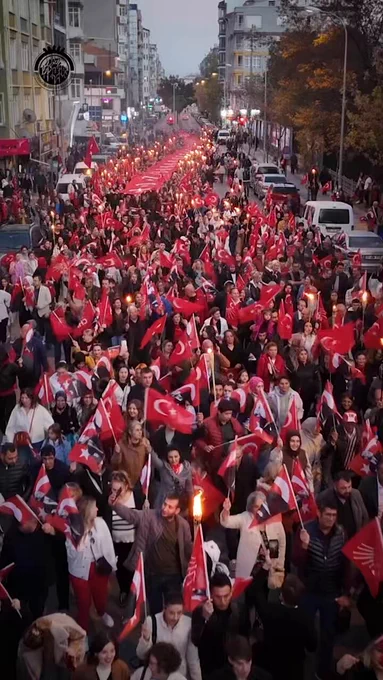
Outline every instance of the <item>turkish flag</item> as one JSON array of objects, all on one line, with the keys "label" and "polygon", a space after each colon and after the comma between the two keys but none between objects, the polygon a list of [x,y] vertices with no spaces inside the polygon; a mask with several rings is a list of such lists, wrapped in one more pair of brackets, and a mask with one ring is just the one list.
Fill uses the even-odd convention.
[{"label": "turkish flag", "polygon": [[291,314],[286,312],[285,307],[284,301],[282,299],[279,310],[277,329],[278,334],[282,340],[290,340],[292,336],[293,330],[293,320]]},{"label": "turkish flag", "polygon": [[170,254],[170,256],[166,253],[160,250],[159,255],[159,265],[163,268],[171,269],[174,263],[173,255],[172,257]]},{"label": "turkish flag", "polygon": [[363,338],[364,346],[368,349],[382,349],[383,345],[383,318],[379,317],[377,321],[365,332]]},{"label": "turkish flag", "polygon": [[355,328],[354,323],[348,323],[343,326],[338,328],[324,329],[318,331],[317,336],[317,340],[325,351],[332,353],[346,354],[351,350],[355,343]]},{"label": "turkish flag", "polygon": [[200,342],[197,330],[194,313],[188,322],[186,330],[189,337],[189,340],[192,351],[193,350],[199,349],[200,345]]},{"label": "turkish flag", "polygon": [[205,601],[210,598],[209,582],[206,563],[206,558],[204,550],[204,538],[201,524],[199,524],[197,530],[194,542],[193,549],[183,587],[183,595],[185,612],[193,612],[195,608]]},{"label": "turkish flag", "polygon": [[280,433],[280,437],[286,445],[286,438],[288,431],[293,430],[300,430],[300,422],[299,422],[297,409],[295,397],[293,397],[289,406],[285,422],[282,427]]},{"label": "turkish flag", "polygon": [[71,450],[69,456],[69,461],[79,463],[87,467],[92,471],[99,474],[104,462],[105,456],[101,443],[98,437],[98,431],[93,417],[88,422],[79,439]]},{"label": "turkish flag", "polygon": [[146,331],[140,345],[140,349],[143,349],[150,341],[155,335],[160,335],[164,332],[166,321],[166,314],[155,321]]},{"label": "turkish flag", "polygon": [[255,425],[255,418],[250,418],[250,427],[251,433],[247,435],[237,438],[237,444],[241,447],[243,455],[251,454],[256,461],[260,453],[261,447],[265,444],[271,444],[273,441],[273,437],[267,433],[264,429],[260,427],[259,422]]},{"label": "turkish flag", "polygon": [[91,301],[87,300],[84,307],[82,317],[76,328],[73,329],[73,337],[77,338],[81,336],[84,331],[92,329],[95,316],[95,309]]},{"label": "turkish flag", "polygon": [[362,265],[362,259],[360,250],[358,250],[356,254],[353,256],[352,261],[352,265],[355,267],[359,267],[359,269]]},{"label": "turkish flag", "polygon": [[203,312],[204,308],[203,304],[191,302],[185,298],[179,298],[168,294],[167,297],[175,312],[178,312],[182,314],[186,317],[190,317],[193,313],[197,315]]},{"label": "turkish flag", "polygon": [[251,322],[265,309],[269,308],[271,302],[283,289],[283,285],[274,284],[270,284],[262,287],[259,301],[246,307],[239,309],[238,314],[238,319],[240,324]]},{"label": "turkish flag", "polygon": [[50,280],[59,281],[63,274],[69,274],[70,262],[66,256],[61,254],[54,258],[51,264],[46,273],[46,280]]},{"label": "turkish flag", "polygon": [[202,491],[203,514],[205,519],[207,519],[216,512],[216,511],[222,504],[225,498],[224,494],[219,490],[215,486],[208,475],[204,472],[202,476],[197,472],[193,472],[193,483],[195,491]]},{"label": "turkish flag", "polygon": [[101,265],[104,270],[108,268],[114,267],[120,270],[123,268],[123,263],[119,256],[115,253],[110,253],[98,259],[97,262]]},{"label": "turkish flag", "polygon": [[383,538],[379,520],[376,516],[372,521],[362,528],[352,539],[347,542],[343,548],[343,552],[348,559],[360,570],[368,586],[373,597],[378,595],[380,584],[383,579]]},{"label": "turkish flag", "polygon": [[144,569],[143,553],[139,552],[138,562],[134,574],[131,586],[128,600],[126,613],[128,613],[127,622],[120,634],[118,640],[120,642],[126,638],[130,633],[141,621],[143,606],[146,601],[145,576]]},{"label": "turkish flag", "polygon": [[285,467],[283,467],[275,479],[268,492],[265,501],[255,515],[253,522],[250,524],[249,529],[267,521],[279,514],[296,509],[296,500],[289,476]]},{"label": "turkish flag", "polygon": [[48,407],[53,403],[54,397],[52,389],[50,383],[48,374],[44,373],[40,379],[40,380],[34,391],[38,398],[40,402],[43,406]]},{"label": "turkish flag", "polygon": [[348,467],[361,477],[375,475],[377,469],[377,465],[382,453],[382,446],[370,425],[370,421],[366,419],[362,439],[362,449],[361,453],[354,457]]},{"label": "turkish flag", "polygon": [[252,577],[246,578],[244,578],[236,577],[233,584],[232,589],[232,600],[236,599],[236,598],[240,597],[250,584],[252,583],[253,579]]},{"label": "turkish flag", "polygon": [[302,521],[305,522],[315,519],[318,515],[318,510],[314,495],[311,491],[302,467],[300,461],[297,459],[293,461],[293,467],[291,479],[291,482],[300,510]]},{"label": "turkish flag", "polygon": [[51,488],[51,484],[46,472],[45,464],[42,464],[39,470],[38,475],[36,479],[32,494],[36,499],[41,500],[44,496],[48,495]]},{"label": "turkish flag", "polygon": [[169,358],[168,365],[171,366],[175,366],[180,364],[180,362],[186,361],[190,361],[193,355],[189,339],[186,330],[182,336],[177,342],[173,351]]},{"label": "turkish flag", "polygon": [[237,456],[237,439],[231,446],[228,455],[225,457],[218,470],[218,474],[224,479],[227,472],[235,468],[236,464]]},{"label": "turkish flag", "polygon": [[53,310],[50,315],[49,319],[51,324],[52,331],[57,341],[61,342],[71,337],[74,329],[66,323],[65,319],[59,317],[57,313],[58,310]]},{"label": "turkish flag", "polygon": [[101,326],[105,326],[107,328],[111,326],[113,319],[112,310],[108,294],[106,290],[104,290],[101,295],[101,299],[97,307],[98,313],[98,319]]},{"label": "turkish flag", "polygon": [[96,425],[100,431],[100,436],[101,440],[113,439],[118,442],[125,430],[125,422],[119,405],[117,401],[116,392],[118,385],[114,379],[110,381],[99,402],[93,417]]},{"label": "turkish flag", "polygon": [[235,265],[235,259],[226,249],[222,248],[218,248],[216,252],[216,257],[218,261],[219,262],[228,266]]},{"label": "turkish flag", "polygon": [[19,523],[23,524],[32,519],[38,520],[37,516],[34,513],[24,500],[18,495],[13,496],[7,499],[7,500],[0,504],[0,513],[9,515],[13,515]]},{"label": "turkish flag", "polygon": [[147,388],[145,398],[145,410],[146,418],[150,423],[167,425],[179,432],[187,434],[191,434],[193,429],[194,422],[194,418],[193,414],[177,404],[173,398],[169,395],[164,395],[151,388]]},{"label": "turkish flag", "polygon": [[240,413],[244,413],[246,409],[247,396],[249,391],[249,387],[247,384],[247,387],[242,387],[238,388],[232,393],[231,397],[239,402],[240,408]]},{"label": "turkish flag", "polygon": [[94,136],[92,136],[88,143],[85,157],[84,158],[84,162],[90,169],[92,161],[92,155],[100,153],[100,149]]},{"label": "turkish flag", "polygon": [[147,461],[142,469],[140,480],[142,491],[145,496],[148,497],[150,483],[151,481],[151,454],[149,453]]}]

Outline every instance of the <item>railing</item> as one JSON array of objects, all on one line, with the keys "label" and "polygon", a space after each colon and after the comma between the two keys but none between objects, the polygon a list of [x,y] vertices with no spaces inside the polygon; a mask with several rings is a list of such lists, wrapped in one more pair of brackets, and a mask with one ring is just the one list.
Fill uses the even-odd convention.
[{"label": "railing", "polygon": [[[356,188],[357,183],[355,181],[343,176],[341,184],[343,190],[345,194],[351,197],[355,194]],[[336,186],[338,178],[337,172],[329,169],[329,173]]]}]

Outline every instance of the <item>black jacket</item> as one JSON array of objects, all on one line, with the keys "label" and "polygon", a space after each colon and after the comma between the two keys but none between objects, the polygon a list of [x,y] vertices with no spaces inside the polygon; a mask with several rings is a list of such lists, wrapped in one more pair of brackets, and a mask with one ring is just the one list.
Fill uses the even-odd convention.
[{"label": "black jacket", "polygon": [[[54,465],[52,469],[46,471],[49,481],[51,485],[52,491],[49,495],[53,499],[57,501],[60,491],[64,485],[72,479],[72,476],[66,464],[59,460],[55,459]],[[38,464],[32,471],[33,476],[34,480],[33,484],[34,484],[38,475],[40,469],[42,464]]]},{"label": "black jacket", "polygon": [[362,478],[359,487],[359,491],[362,497],[370,519],[372,519],[378,515],[378,481],[376,476],[370,476]]},{"label": "black jacket", "polygon": [[341,594],[344,587],[344,580],[346,565],[346,559],[342,553],[342,549],[345,543],[345,535],[342,528],[336,525],[328,535],[324,535],[320,529],[318,519],[305,524],[305,528],[311,537],[307,550],[303,550],[298,532],[296,538],[293,560],[298,569],[299,575],[303,582],[308,593],[314,593],[318,595],[337,597]]},{"label": "black jacket", "polygon": [[191,637],[193,644],[197,647],[200,661],[202,675],[204,678],[226,665],[228,660],[225,648],[227,637],[231,634],[238,634],[247,636],[248,632],[248,627],[240,609],[236,603],[231,603],[229,607],[226,611],[221,611],[215,610],[207,622],[203,617],[202,610],[202,605],[196,608],[192,615],[192,620]]},{"label": "black jacket", "polygon": [[47,538],[39,527],[32,533],[24,533],[20,531],[19,526],[14,523],[12,527],[5,535],[0,561],[1,568],[13,562],[16,564],[7,578],[7,588],[10,593],[11,597],[26,600],[32,595],[38,592],[47,593],[49,587],[54,581],[54,568]]},{"label": "black jacket", "polygon": [[14,465],[7,466],[0,460],[0,494],[6,499],[7,499],[17,494],[27,500],[32,490],[32,482],[31,473],[29,467],[23,463],[19,461]]}]

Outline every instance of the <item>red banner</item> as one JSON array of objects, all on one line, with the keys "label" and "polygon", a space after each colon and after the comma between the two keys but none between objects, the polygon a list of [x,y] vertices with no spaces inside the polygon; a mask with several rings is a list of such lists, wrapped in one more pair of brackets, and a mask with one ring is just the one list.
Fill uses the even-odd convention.
[{"label": "red banner", "polygon": [[18,139],[0,139],[0,157],[5,157],[17,155],[30,155],[30,139]]}]

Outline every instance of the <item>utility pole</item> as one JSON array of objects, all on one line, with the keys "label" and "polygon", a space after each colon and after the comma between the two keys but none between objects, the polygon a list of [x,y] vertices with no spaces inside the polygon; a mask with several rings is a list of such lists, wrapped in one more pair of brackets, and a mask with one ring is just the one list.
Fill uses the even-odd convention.
[{"label": "utility pole", "polygon": [[255,37],[254,32],[254,26],[251,26],[250,33],[250,65],[249,88],[249,94],[248,109],[251,110],[253,103],[252,97],[253,79],[253,63],[254,41]]},{"label": "utility pole", "polygon": [[263,135],[263,154],[264,162],[268,162],[267,139],[267,82],[267,58],[265,58],[264,84],[264,121],[263,126],[264,124]]}]

